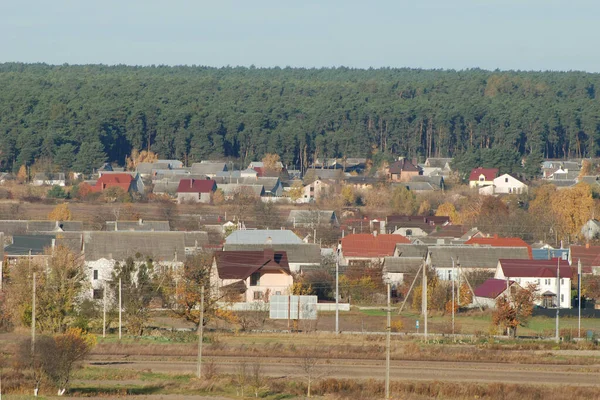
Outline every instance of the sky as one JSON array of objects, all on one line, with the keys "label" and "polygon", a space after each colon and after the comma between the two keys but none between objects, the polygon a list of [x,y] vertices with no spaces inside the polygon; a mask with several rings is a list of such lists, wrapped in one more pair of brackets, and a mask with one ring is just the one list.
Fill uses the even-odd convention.
[{"label": "sky", "polygon": [[343,66],[359,68],[398,67],[460,69],[471,68],[529,70],[580,70],[600,73],[600,53],[598,49],[600,0],[294,0],[211,0],[0,0],[0,62],[43,62],[52,64],[205,65],[209,66],[306,67],[326,67]]}]

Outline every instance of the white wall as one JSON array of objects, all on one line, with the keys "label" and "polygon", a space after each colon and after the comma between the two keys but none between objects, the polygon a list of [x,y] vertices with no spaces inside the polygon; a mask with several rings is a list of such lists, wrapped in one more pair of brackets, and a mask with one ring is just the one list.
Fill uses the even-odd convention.
[{"label": "white wall", "polygon": [[[510,279],[518,283],[522,288],[526,288],[528,284],[537,284],[539,289],[538,294],[540,295],[540,299],[534,303],[540,306],[543,302],[541,295],[548,291],[556,294],[557,290],[557,278],[541,278],[533,277],[515,278],[507,277]],[[560,291],[561,298],[560,303],[560,308],[571,308],[571,278],[561,278]],[[506,279],[501,268],[497,268],[495,276],[496,279]],[[568,266],[564,267],[568,269]]]}]

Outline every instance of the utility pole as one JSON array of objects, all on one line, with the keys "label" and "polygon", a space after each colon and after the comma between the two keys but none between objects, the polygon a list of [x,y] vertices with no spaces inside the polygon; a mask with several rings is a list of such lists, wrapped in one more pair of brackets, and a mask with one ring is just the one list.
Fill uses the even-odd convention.
[{"label": "utility pole", "polygon": [[[426,275],[427,267],[427,259],[423,268],[422,283],[422,312],[424,316],[424,340],[427,340],[428,332],[428,316],[427,305],[428,307],[427,300],[427,273]],[[426,257],[430,257],[429,253]]]},{"label": "utility pole", "polygon": [[201,300],[200,313],[198,331],[199,335],[198,344],[197,369],[196,374],[197,378],[201,378],[202,374],[202,352],[203,332],[203,328],[204,306],[204,284],[201,288]]},{"label": "utility pole", "polygon": [[559,325],[559,321],[560,299],[560,258],[558,258],[557,265],[557,298],[556,317],[555,338],[556,343],[560,342]]},{"label": "utility pole", "polygon": [[36,274],[34,271],[33,276],[33,282],[32,305],[32,311],[31,334],[31,348],[32,358],[34,357],[35,351],[36,326]]},{"label": "utility pole", "polygon": [[107,288],[106,281],[104,281],[103,290],[103,334],[102,334],[104,339],[106,336],[106,294]]},{"label": "utility pole", "polygon": [[120,277],[119,279],[119,340],[121,340],[122,336],[122,281]]},{"label": "utility pole", "polygon": [[336,279],[335,277],[336,292],[335,297],[336,295],[335,322],[335,329],[336,335],[339,335],[339,259],[341,247],[341,243],[338,243],[338,246],[336,250],[336,263],[335,267],[336,269],[335,273]]},{"label": "utility pole", "polygon": [[389,282],[387,284],[387,323],[386,346],[386,366],[385,389],[385,398],[388,399],[390,398],[390,358],[391,336],[391,286]]},{"label": "utility pole", "polygon": [[581,338],[581,303],[582,299],[581,294],[581,284],[582,266],[580,258],[578,261],[578,337]]},{"label": "utility pole", "polygon": [[451,257],[452,261],[452,313],[452,334],[454,338],[455,330],[455,263],[453,257]]}]

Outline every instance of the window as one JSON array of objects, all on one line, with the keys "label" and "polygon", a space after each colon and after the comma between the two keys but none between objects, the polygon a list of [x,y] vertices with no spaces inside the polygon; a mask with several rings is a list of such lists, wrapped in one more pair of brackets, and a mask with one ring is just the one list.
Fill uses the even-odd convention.
[{"label": "window", "polygon": [[550,279],[545,279],[545,285],[550,285]]},{"label": "window", "polygon": [[277,291],[276,290],[275,295],[281,295],[282,294],[281,291]]},{"label": "window", "polygon": [[93,270],[93,280],[98,280],[98,270]]},{"label": "window", "polygon": [[93,289],[93,299],[97,300],[102,299],[103,299],[103,289]]},{"label": "window", "polygon": [[561,278],[560,281],[560,285],[563,285],[564,283],[564,279]]},{"label": "window", "polygon": [[505,179],[505,183],[508,183],[508,179],[507,176]]},{"label": "window", "polygon": [[482,175],[481,177],[480,175],[479,181],[483,181],[481,182],[485,181],[485,177]]},{"label": "window", "polygon": [[448,270],[448,280],[452,280],[452,271],[450,270]]},{"label": "window", "polygon": [[256,272],[252,274],[250,278],[250,286],[259,286],[260,284],[260,273]]},{"label": "window", "polygon": [[536,283],[539,285],[540,283],[540,278],[539,280],[538,278]]},{"label": "window", "polygon": [[256,300],[261,300],[263,297],[263,292],[261,291],[255,291],[253,294],[253,299]]},{"label": "window", "polygon": [[560,301],[561,303],[564,302],[564,294],[561,294],[561,298]]},{"label": "window", "polygon": [[412,234],[412,229],[407,229],[406,232],[406,236],[411,236]]}]

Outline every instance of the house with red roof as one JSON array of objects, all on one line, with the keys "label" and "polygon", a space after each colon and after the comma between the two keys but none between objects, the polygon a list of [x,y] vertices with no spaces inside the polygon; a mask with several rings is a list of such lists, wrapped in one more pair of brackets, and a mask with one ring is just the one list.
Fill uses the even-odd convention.
[{"label": "house with red roof", "polygon": [[412,177],[418,176],[424,174],[421,168],[415,165],[405,158],[400,158],[399,160],[391,164],[387,169],[387,176],[389,181],[396,182],[410,182]]},{"label": "house with red roof", "polygon": [[491,308],[491,309],[495,308],[497,299],[505,295],[507,296],[513,292],[518,286],[515,281],[511,280],[499,279],[491,278],[493,279],[488,279],[482,284],[474,290],[474,297],[472,302],[472,306]]},{"label": "house with red roof", "polygon": [[376,232],[372,234],[363,233],[346,235],[341,241],[340,264],[346,266],[361,266],[368,267],[373,264],[381,263],[385,257],[393,256],[396,248],[396,244],[411,244],[410,240],[403,235],[395,234],[378,234]]},{"label": "house with red roof", "polygon": [[271,295],[287,295],[294,281],[290,269],[286,251],[274,251],[270,245],[265,245],[264,250],[222,251],[215,252],[210,276],[211,287],[216,298],[223,301],[244,302],[250,302],[261,301],[268,302]]},{"label": "house with red roof", "polygon": [[572,266],[576,267],[579,261],[581,261],[583,274],[589,274],[593,273],[594,269],[600,269],[600,246],[594,246],[588,244],[584,245],[571,245],[569,249],[568,258],[569,262]]},{"label": "house with red roof", "polygon": [[95,185],[91,187],[92,192],[102,192],[108,189],[116,187],[121,189],[125,192],[138,192],[143,193],[143,189],[140,189],[138,186],[137,174],[133,175],[129,173],[109,173],[105,174],[102,174],[98,180],[96,181]]},{"label": "house with red roof", "polygon": [[496,168],[485,168],[479,167],[472,170],[469,177],[469,187],[473,188],[485,186],[489,186],[494,184],[494,179],[498,177],[499,170]]},{"label": "house with red roof", "polygon": [[466,241],[465,245],[485,246],[496,247],[522,247],[527,248],[530,260],[532,257],[532,249],[530,245],[520,238],[514,237],[502,238],[497,235],[492,236],[494,237],[473,237]]},{"label": "house with red roof", "polygon": [[210,203],[212,193],[216,190],[217,186],[215,180],[209,179],[181,179],[177,189],[177,196],[178,204],[187,203]]},{"label": "house with red roof", "polygon": [[567,261],[558,259],[548,260],[499,259],[494,278],[502,280],[512,280],[524,288],[529,284],[533,284],[537,285],[540,297],[534,304],[548,308],[556,308],[556,304],[560,304],[560,308],[571,308],[571,280],[573,276],[573,270]]}]

